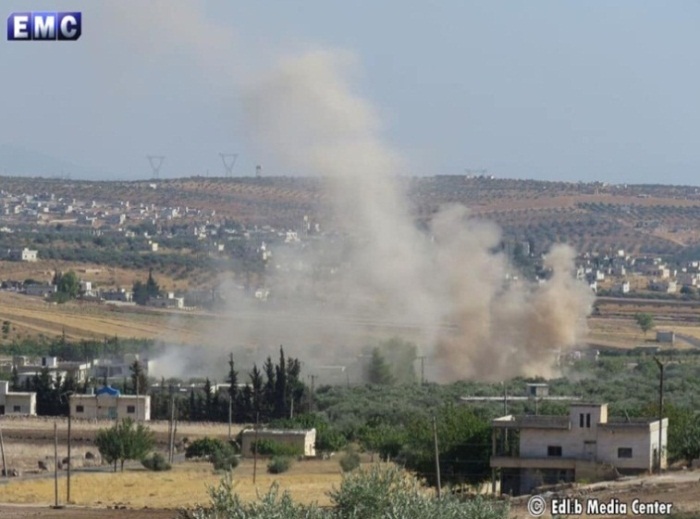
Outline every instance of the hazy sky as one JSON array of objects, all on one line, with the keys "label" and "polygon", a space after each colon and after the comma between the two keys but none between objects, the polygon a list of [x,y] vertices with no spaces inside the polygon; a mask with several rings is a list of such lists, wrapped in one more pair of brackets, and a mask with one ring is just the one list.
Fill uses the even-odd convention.
[{"label": "hazy sky", "polygon": [[0,140],[6,163],[0,162],[0,174],[26,149],[76,164],[75,178],[83,171],[105,171],[121,178],[147,178],[150,174],[146,154],[167,155],[162,176],[224,173],[218,152],[239,152],[236,174],[251,175],[259,162],[268,174],[296,174],[266,156],[264,143],[250,143],[241,115],[240,88],[282,56],[311,49],[343,49],[356,55],[358,65],[351,75],[357,92],[369,99],[384,120],[384,136],[404,157],[409,174],[462,174],[466,168],[485,168],[498,177],[624,182],[700,184],[700,1],[492,1],[442,0],[331,1],[135,0],[49,1],[3,0],[2,20],[16,10],[82,10],[84,36],[77,42],[6,42],[4,26],[0,43]]}]

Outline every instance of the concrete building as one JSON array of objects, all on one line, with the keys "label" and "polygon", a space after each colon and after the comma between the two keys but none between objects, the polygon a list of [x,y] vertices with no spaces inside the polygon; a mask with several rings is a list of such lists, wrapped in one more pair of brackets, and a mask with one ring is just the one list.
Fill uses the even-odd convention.
[{"label": "concrete building", "polygon": [[675,344],[675,331],[656,331],[656,341],[660,343],[666,343]]},{"label": "concrete building", "polygon": [[0,381],[0,416],[5,415],[36,415],[36,392],[9,392],[9,382],[5,381]]},{"label": "concrete building", "polygon": [[20,384],[24,384],[27,379],[32,379],[40,374],[43,369],[48,369],[49,375],[54,381],[60,378],[64,380],[70,376],[78,383],[84,383],[87,379],[90,369],[90,364],[71,361],[60,361],[55,357],[44,356],[38,359],[31,359],[26,356],[13,356],[12,365],[17,371]]},{"label": "concrete building", "polygon": [[[531,493],[538,486],[585,479],[591,481],[611,478],[617,473],[639,473],[648,472],[658,466],[659,440],[661,440],[661,467],[666,468],[666,454],[668,419],[663,419],[662,423],[653,418],[609,418],[607,404],[576,403],[570,405],[569,416],[506,416],[493,420],[493,454],[489,463],[494,471],[493,487],[496,488],[496,471],[500,472],[500,492],[516,495]],[[517,431],[517,435],[511,435],[508,442],[509,431]]]},{"label": "concrete building", "polygon": [[123,288],[121,288],[114,290],[100,291],[99,294],[102,299],[106,301],[131,302],[133,301],[133,293],[130,291]]},{"label": "concrete building", "polygon": [[17,261],[36,262],[38,259],[38,251],[25,248],[23,249],[12,249],[8,250],[7,255],[8,259],[12,261]]},{"label": "concrete building", "polygon": [[154,362],[138,354],[124,354],[123,356],[109,358],[95,359],[92,363],[90,376],[98,380],[111,379],[116,379],[121,381],[124,377],[130,377],[132,373],[130,368],[136,360],[139,362],[143,371],[146,376],[153,370]]},{"label": "concrete building", "polygon": [[149,395],[121,395],[120,391],[107,386],[91,394],[73,394],[69,396],[70,415],[75,418],[120,420],[124,418],[131,418],[137,421],[149,421],[151,416],[151,400]]},{"label": "concrete building", "polygon": [[242,439],[241,451],[242,457],[253,457],[253,452],[252,447],[257,436],[257,440],[268,440],[284,444],[298,447],[303,456],[310,457],[315,457],[315,453],[316,429],[304,430],[281,430],[263,429],[256,431],[253,429],[246,429],[241,432]]},{"label": "concrete building", "polygon": [[32,296],[47,297],[57,292],[57,286],[50,284],[31,284],[25,286],[24,290],[26,295]]},{"label": "concrete building", "polygon": [[166,297],[152,297],[147,300],[146,305],[150,307],[163,308],[167,308],[184,309],[184,297],[177,297],[172,293],[168,293]]}]

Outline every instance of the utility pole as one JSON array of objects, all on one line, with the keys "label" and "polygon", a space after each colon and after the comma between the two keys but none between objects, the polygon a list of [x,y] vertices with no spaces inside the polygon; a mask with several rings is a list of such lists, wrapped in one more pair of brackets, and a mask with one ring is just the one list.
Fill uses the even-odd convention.
[{"label": "utility pole", "polygon": [[253,478],[253,483],[255,486],[256,478],[257,467],[258,445],[258,433],[259,413],[256,413],[255,433],[254,437],[253,450],[254,457]]},{"label": "utility pole", "polygon": [[55,420],[54,425],[54,483],[55,503],[54,508],[59,508],[58,493],[58,442],[57,423]]},{"label": "utility pole", "polygon": [[175,405],[174,394],[171,394],[171,413],[170,417],[169,442],[169,463],[172,463],[173,459],[174,439],[175,417]]},{"label": "utility pole", "polygon": [[66,470],[67,470],[67,486],[66,503],[70,504],[71,498],[71,467],[72,463],[71,454],[71,415],[70,402],[69,404],[68,420],[67,443],[67,456],[68,462]]},{"label": "utility pole", "polygon": [[661,474],[662,470],[662,450],[663,414],[663,409],[664,401],[663,397],[664,379],[664,364],[660,362],[658,358],[654,356],[654,359],[658,366],[660,371],[659,390],[659,422],[658,445],[658,473]]},{"label": "utility pole", "polygon": [[435,458],[437,489],[437,496],[439,500],[441,497],[441,479],[439,457],[439,449],[437,431],[436,418],[433,414],[433,428],[434,444]]},{"label": "utility pole", "polygon": [[421,375],[420,376],[420,381],[421,385],[424,385],[425,381],[424,372],[424,362],[426,358],[426,356],[420,356],[416,358],[420,360],[421,367],[420,370]]},{"label": "utility pole", "polygon": [[313,412],[314,407],[315,403],[315,381],[317,377],[317,375],[309,375],[310,381],[311,379],[310,400],[310,407],[309,412]]},{"label": "utility pole", "polygon": [[0,424],[0,452],[2,459],[2,475],[5,477],[9,477],[9,476],[7,468],[5,455],[4,442],[2,432],[2,427]]},{"label": "utility pole", "polygon": [[232,438],[232,398],[230,394],[229,393],[228,414],[228,441],[230,442]]},{"label": "utility pole", "polygon": [[[508,412],[507,389],[507,385],[505,380],[503,381],[504,401],[503,400],[504,408],[504,416],[508,416]],[[508,451],[508,431],[507,427],[504,431],[504,448],[507,453]]]}]

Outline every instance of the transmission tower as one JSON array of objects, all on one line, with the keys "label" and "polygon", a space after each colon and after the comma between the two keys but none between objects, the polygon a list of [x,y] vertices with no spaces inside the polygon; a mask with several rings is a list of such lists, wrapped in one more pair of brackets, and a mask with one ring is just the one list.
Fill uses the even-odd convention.
[{"label": "transmission tower", "polygon": [[225,169],[225,175],[227,178],[233,176],[233,171],[238,155],[239,154],[235,154],[219,153],[221,158]]},{"label": "transmission tower", "polygon": [[151,167],[153,174],[153,179],[159,179],[160,170],[166,157],[164,156],[157,156],[149,155],[145,158],[147,158]]}]

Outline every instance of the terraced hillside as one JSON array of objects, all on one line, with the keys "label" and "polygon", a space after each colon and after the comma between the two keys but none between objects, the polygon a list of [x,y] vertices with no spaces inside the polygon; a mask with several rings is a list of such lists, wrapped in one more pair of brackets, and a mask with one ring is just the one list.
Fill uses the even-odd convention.
[{"label": "terraced hillside", "polygon": [[[700,189],[686,186],[640,185],[609,185],[601,183],[572,183],[506,179],[472,178],[461,176],[401,178],[417,219],[425,221],[444,204],[457,203],[467,205],[475,216],[495,221],[504,229],[505,236],[512,240],[530,240],[536,250],[544,250],[554,242],[571,242],[579,251],[594,250],[603,251],[622,248],[636,253],[673,254],[700,245]],[[148,182],[96,182],[0,177],[0,187],[12,193],[50,192],[57,196],[88,200],[127,200],[133,203],[186,206],[215,212],[214,219],[233,219],[240,222],[296,228],[305,214],[322,220],[329,227],[327,200],[320,179],[305,177],[237,178],[228,179],[196,177]]]}]

